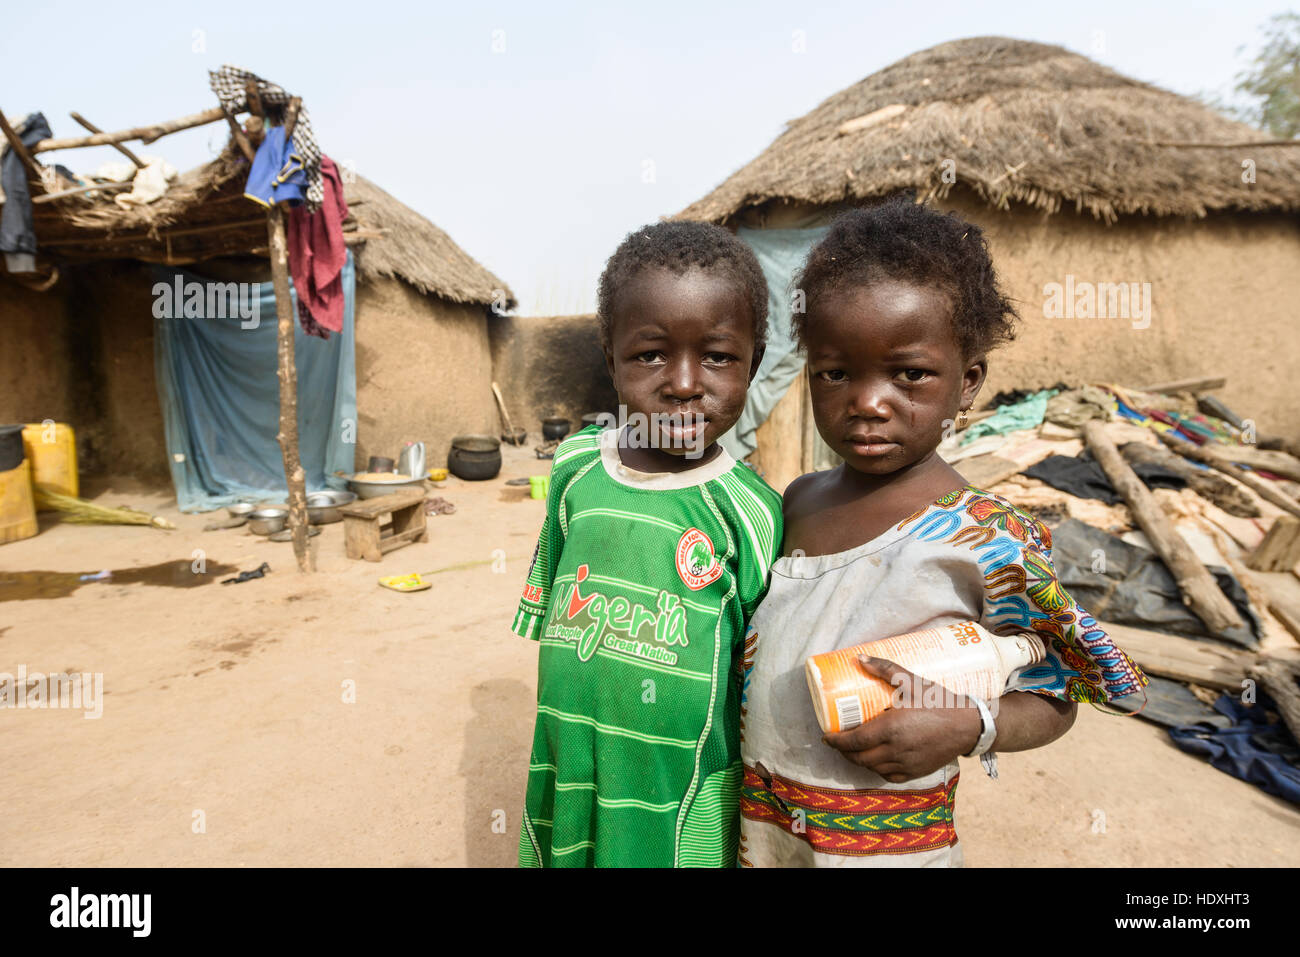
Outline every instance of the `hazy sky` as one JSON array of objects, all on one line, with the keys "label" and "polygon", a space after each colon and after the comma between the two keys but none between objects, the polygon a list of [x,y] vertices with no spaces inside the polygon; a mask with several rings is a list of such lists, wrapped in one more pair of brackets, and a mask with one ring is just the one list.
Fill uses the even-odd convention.
[{"label": "hazy sky", "polygon": [[[1130,75],[1180,93],[1226,89],[1259,43],[1259,27],[1286,3],[1245,0],[1215,5],[1104,0],[1085,3],[1016,2],[830,3],[802,2],[490,3],[319,2],[297,5],[228,1],[202,5],[140,0],[129,4],[7,4],[0,26],[0,105],[10,115],[42,110],[58,137],[84,132],[67,115],[74,109],[104,129],[115,130],[185,115],[215,105],[205,70],[227,63],[245,67],[303,97],[322,148],[433,221],[513,288],[526,314],[591,311],[601,264],[628,231],[687,206],[765,148],[784,126],[833,93],[913,52],[955,38],[996,34],[1059,44]],[[210,159],[227,139],[225,125],[213,125],[165,138],[136,152],[161,154],[182,171]],[[59,160],[83,173],[118,157],[110,147],[64,153]]]}]

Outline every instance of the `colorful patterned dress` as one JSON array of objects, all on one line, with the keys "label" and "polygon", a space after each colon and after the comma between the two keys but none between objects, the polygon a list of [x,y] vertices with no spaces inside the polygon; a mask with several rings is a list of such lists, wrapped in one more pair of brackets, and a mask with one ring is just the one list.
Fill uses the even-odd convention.
[{"label": "colorful patterned dress", "polygon": [[871,541],[837,554],[781,558],[773,564],[768,592],[753,618],[745,644],[745,688],[742,704],[741,864],[748,866],[959,866],[962,861],[952,814],[959,767],[956,761],[922,778],[894,785],[823,744],[803,674],[807,656],[930,627],[973,619],[993,633],[1035,632],[1046,641],[1047,659],[1018,672],[1009,687],[1076,701],[1102,702],[1139,692],[1148,679],[1063,589],[1050,562],[1051,532],[1043,525],[998,496],[967,486],[944,496]]}]

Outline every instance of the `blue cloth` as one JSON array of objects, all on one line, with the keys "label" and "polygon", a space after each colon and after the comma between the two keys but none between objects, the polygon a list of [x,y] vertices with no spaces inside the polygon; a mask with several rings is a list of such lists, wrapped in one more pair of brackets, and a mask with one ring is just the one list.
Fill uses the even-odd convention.
[{"label": "blue cloth", "polygon": [[[272,283],[242,284],[248,293],[241,313],[212,301],[178,302],[174,292],[177,279],[194,291],[210,289],[213,284],[192,272],[157,267],[155,271],[155,367],[172,477],[181,511],[207,511],[239,501],[282,497],[288,492],[278,443],[279,391],[277,373],[277,323]],[[343,270],[344,321],[342,331],[326,341],[306,334],[297,321],[293,322],[298,392],[299,451],[308,491],[345,487],[333,472],[354,470],[356,409],[354,306],[355,298],[354,264],[350,254]]]},{"label": "blue cloth", "polygon": [[254,158],[245,190],[246,197],[265,206],[284,201],[296,205],[303,200],[307,183],[306,175],[303,169],[303,159],[295,150],[292,138],[286,139],[283,125],[268,128],[265,137]]},{"label": "blue cloth", "polygon": [[[34,255],[37,248],[27,170],[18,154],[10,146],[0,163],[0,179],[6,199],[0,206],[0,251],[6,254],[11,272],[30,272],[35,270]],[[19,140],[29,149],[42,139],[51,137],[52,133],[42,113],[35,113],[28,116],[24,122]]]},{"label": "blue cloth", "polygon": [[966,445],[983,436],[1007,433],[1036,427],[1043,422],[1048,400],[1059,391],[1055,389],[1046,389],[1027,396],[1018,402],[1008,404],[998,407],[992,416],[972,424],[962,435],[961,444]]},{"label": "blue cloth", "polygon": [[718,441],[739,461],[757,448],[755,433],[787,391],[804,366],[804,359],[797,351],[790,333],[792,313],[792,276],[802,265],[809,251],[829,230],[828,225],[805,229],[762,229],[738,228],[737,235],[753,249],[767,282],[769,306],[767,348],[758,371],[748,390],[745,406],[735,426]]},{"label": "blue cloth", "polygon": [[1267,696],[1261,695],[1254,705],[1246,705],[1235,696],[1224,693],[1215,703],[1215,709],[1234,720],[1232,727],[1216,728],[1203,722],[1168,729],[1175,744],[1183,751],[1208,758],[1212,767],[1255,785],[1269,793],[1300,805],[1300,750],[1283,722],[1268,725],[1264,712],[1273,706]]}]

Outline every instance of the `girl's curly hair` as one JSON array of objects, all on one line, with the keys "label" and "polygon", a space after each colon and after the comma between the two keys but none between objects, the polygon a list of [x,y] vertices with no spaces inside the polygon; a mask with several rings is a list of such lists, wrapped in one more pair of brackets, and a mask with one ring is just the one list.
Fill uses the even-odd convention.
[{"label": "girl's curly hair", "polygon": [[887,279],[902,280],[940,287],[952,302],[953,332],[965,357],[974,358],[1014,338],[1018,316],[1012,302],[1001,293],[982,229],[952,213],[944,214],[916,202],[905,193],[873,207],[850,210],[835,219],[827,235],[811,250],[803,267],[794,280],[794,287],[803,290],[806,308],[792,316],[792,333],[801,350],[806,344],[808,310],[824,294],[850,284],[865,285]]}]

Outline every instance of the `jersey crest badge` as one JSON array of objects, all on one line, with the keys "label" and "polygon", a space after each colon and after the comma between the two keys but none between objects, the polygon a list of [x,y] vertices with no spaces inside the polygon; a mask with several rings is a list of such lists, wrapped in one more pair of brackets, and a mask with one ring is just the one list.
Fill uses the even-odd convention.
[{"label": "jersey crest badge", "polygon": [[677,546],[675,556],[677,569],[683,582],[692,590],[700,590],[719,578],[722,573],[722,565],[717,559],[713,544],[707,535],[696,528],[690,528],[681,537]]}]

